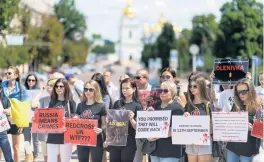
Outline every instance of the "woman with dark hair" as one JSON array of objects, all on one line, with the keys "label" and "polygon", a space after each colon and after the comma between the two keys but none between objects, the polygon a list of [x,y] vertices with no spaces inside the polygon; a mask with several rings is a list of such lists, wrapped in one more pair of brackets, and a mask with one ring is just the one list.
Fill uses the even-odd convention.
[{"label": "woman with dark hair", "polygon": [[[25,151],[30,151],[25,153],[31,156],[28,158],[32,161],[31,159],[34,159],[34,162],[37,158],[39,153],[39,142],[37,133],[32,133],[31,135],[32,120],[34,112],[34,109],[38,107],[32,107],[31,110],[31,117],[29,125],[29,127],[24,128],[23,131],[25,142]],[[36,75],[34,74],[28,74],[25,81],[25,88],[28,90],[38,90],[40,89],[38,85],[38,79]],[[32,151],[30,145],[31,147],[31,136],[32,134],[33,142],[33,149],[34,147],[33,158],[32,155]]]},{"label": "woman with dark hair", "polygon": [[129,116],[130,120],[128,128],[127,142],[126,146],[109,146],[108,151],[109,149],[110,155],[110,162],[133,162],[137,147],[136,148],[135,133],[136,123],[135,119],[137,115],[137,111],[141,110],[143,109],[138,99],[137,85],[136,84],[132,79],[128,78],[127,78],[123,80],[122,81],[120,85],[120,92],[121,96],[119,100],[114,103],[113,109],[123,109],[130,110]]},{"label": "woman with dark hair", "polygon": [[[70,92],[70,87],[66,79],[62,78],[59,78],[55,83],[51,96],[51,100],[49,104],[49,108],[64,108],[66,118],[69,118],[75,115],[76,105],[72,97],[71,90]],[[72,145],[70,144],[65,144],[64,141],[64,133],[54,134],[50,133],[48,134],[47,145],[47,150],[48,162],[56,162],[57,160],[57,155],[60,154],[60,158],[62,162],[70,162],[72,153]]]},{"label": "woman with dark hair", "polygon": [[[1,155],[3,151],[4,157],[6,162],[14,162],[12,156],[11,148],[10,145],[7,134],[7,130],[2,130],[1,128],[0,135],[0,149],[1,147],[0,155]],[[6,118],[6,116],[10,116],[11,114],[11,110],[10,103],[8,99],[4,94],[2,90],[2,78],[0,78],[0,114],[2,115],[0,115],[2,119],[0,120],[3,120],[3,117]]]},{"label": "woman with dark hair", "polygon": [[108,92],[106,84],[104,80],[104,76],[100,73],[95,73],[92,77],[91,79],[96,81],[100,86],[103,99],[104,103],[106,107],[106,111],[110,109],[112,107],[112,103],[111,98]]},{"label": "woman with dark hair", "polygon": [[29,90],[40,89],[37,76],[34,74],[28,74],[27,78],[26,76],[25,84],[24,84],[26,89]]},{"label": "woman with dark hair", "polygon": [[[185,111],[184,116],[191,116],[189,115],[195,116],[206,115],[210,116],[211,110],[212,110],[211,106],[211,102],[206,89],[206,82],[204,78],[199,75],[197,75],[192,77],[191,76],[188,88],[188,99],[187,103],[185,107]],[[186,152],[188,156],[188,161],[191,162],[210,162],[212,158],[212,146],[210,145],[207,146],[203,145],[186,145]]]},{"label": "woman with dark hair", "polygon": [[[28,99],[28,97],[25,89],[20,83],[20,77],[19,70],[15,67],[12,66],[8,68],[6,73],[5,73],[7,80],[2,82],[3,93],[4,93],[7,98],[12,98],[16,99],[20,101],[24,101]],[[14,156],[14,161],[16,162],[20,162],[20,150],[21,136],[23,128],[18,128],[12,119],[11,117],[10,121],[11,123],[10,130],[7,132],[12,135],[12,140]],[[27,157],[29,155],[26,155],[26,159]]]}]

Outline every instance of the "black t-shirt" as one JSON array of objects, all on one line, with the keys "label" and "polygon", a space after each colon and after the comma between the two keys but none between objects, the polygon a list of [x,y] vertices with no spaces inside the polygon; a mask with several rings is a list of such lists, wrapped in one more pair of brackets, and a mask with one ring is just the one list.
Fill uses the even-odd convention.
[{"label": "black t-shirt", "polygon": [[190,114],[194,116],[204,115],[208,114],[206,112],[206,104],[205,103],[195,104],[195,106],[199,109],[193,109],[192,111],[188,111],[191,110],[187,108],[192,105],[188,104],[190,103],[187,103],[184,109],[185,111],[190,113]]},{"label": "black t-shirt", "polygon": [[[133,101],[129,103],[122,103],[121,99],[120,101],[119,99],[118,101],[116,101],[112,109],[120,109],[120,108],[122,109],[129,110],[133,112],[134,112],[135,116],[134,117],[135,121],[137,116],[137,111],[143,110],[143,108],[139,102]],[[134,147],[136,148],[136,144],[135,139],[136,130],[132,127],[131,123],[129,121],[128,130],[128,135],[127,142],[127,146]]]},{"label": "black t-shirt", "polygon": [[[251,156],[259,153],[260,141],[260,139],[258,139],[255,137],[251,136],[251,131],[249,131],[248,134],[247,142],[245,143],[235,142],[231,142],[227,143],[227,144],[226,148],[231,151],[237,154],[238,155],[244,156],[251,157]],[[253,119],[255,115],[254,113],[248,113],[249,122],[252,124],[253,124]],[[245,111],[245,106],[242,106],[241,111]],[[235,112],[234,105],[231,111],[234,112]]]},{"label": "black t-shirt", "polygon": [[[172,138],[170,137],[166,138],[161,138],[157,140],[156,141],[156,147],[155,151],[152,152],[151,155],[154,156],[165,158],[171,157],[174,158],[180,158],[182,154],[183,150],[182,149],[182,145],[173,145],[172,142]],[[172,125],[172,115],[178,115],[182,116],[184,112],[182,107],[176,102],[174,102],[165,107],[166,108],[161,108],[160,106],[155,109],[158,110],[171,110],[171,115],[170,128]]]},{"label": "black t-shirt", "polygon": [[[102,116],[106,116],[106,111],[105,104],[103,103],[95,103],[91,105],[88,105],[84,102],[82,102],[78,104],[76,112],[77,115],[80,115],[80,118],[83,119],[93,119],[98,120],[98,128],[101,128],[102,121],[101,118]],[[97,146],[102,146],[103,144],[102,134],[99,134],[97,137]]]},{"label": "black t-shirt", "polygon": [[[76,103],[72,100],[73,101],[69,101],[70,108],[69,109],[68,106],[68,102],[66,101],[61,101],[57,100],[55,101],[51,101],[49,105],[49,108],[64,108],[65,113],[65,117],[69,118],[70,116],[70,114],[74,114],[76,110]],[[64,133],[56,133],[58,134],[53,133],[49,133],[48,136],[47,143],[56,144],[64,144]],[[70,113],[68,112],[69,110],[70,109]]]}]

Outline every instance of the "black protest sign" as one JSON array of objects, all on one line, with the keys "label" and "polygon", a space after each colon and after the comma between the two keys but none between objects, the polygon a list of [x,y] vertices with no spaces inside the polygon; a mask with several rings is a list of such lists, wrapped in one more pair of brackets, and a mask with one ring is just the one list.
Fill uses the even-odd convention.
[{"label": "black protest sign", "polygon": [[215,77],[213,81],[213,84],[229,85],[233,85],[237,83],[237,81],[241,80],[241,79],[245,78],[246,74],[248,71],[248,66],[249,64],[248,59],[216,59],[214,62],[214,71]]},{"label": "black protest sign", "polygon": [[129,111],[127,110],[109,110],[107,113],[107,118],[106,137],[106,141],[107,145],[114,146],[126,146],[127,142],[128,129],[129,121]]}]

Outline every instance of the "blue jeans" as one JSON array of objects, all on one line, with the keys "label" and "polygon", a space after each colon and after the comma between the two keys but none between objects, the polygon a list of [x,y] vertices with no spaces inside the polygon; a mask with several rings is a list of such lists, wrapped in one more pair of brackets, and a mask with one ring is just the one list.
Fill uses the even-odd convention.
[{"label": "blue jeans", "polygon": [[253,158],[253,156],[249,157],[238,155],[231,151],[227,150],[227,162],[251,162]]},{"label": "blue jeans", "polygon": [[0,148],[1,148],[4,155],[5,161],[8,162],[14,162],[12,156],[12,154],[10,144],[8,140],[8,137],[6,131],[2,132],[0,134]]},{"label": "blue jeans", "polygon": [[169,157],[167,158],[163,158],[155,156],[150,156],[151,160],[151,162],[179,162],[179,159],[177,158],[173,158]]}]

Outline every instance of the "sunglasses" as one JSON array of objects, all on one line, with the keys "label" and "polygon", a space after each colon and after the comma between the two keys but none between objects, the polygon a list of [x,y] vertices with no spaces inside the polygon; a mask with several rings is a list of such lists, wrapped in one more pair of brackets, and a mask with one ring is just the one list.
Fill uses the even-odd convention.
[{"label": "sunglasses", "polygon": [[167,80],[171,79],[171,76],[167,75],[163,75],[159,77],[164,80],[166,79]]},{"label": "sunglasses", "polygon": [[160,89],[158,90],[161,95],[163,93],[166,94],[170,91],[167,89]]},{"label": "sunglasses", "polygon": [[60,88],[61,89],[65,87],[62,85],[55,85],[55,88],[58,88],[56,89]]},{"label": "sunglasses", "polygon": [[237,91],[236,93],[239,97],[240,94],[245,95],[248,93],[248,90],[240,90],[242,91]]},{"label": "sunglasses", "polygon": [[92,88],[84,88],[84,92],[94,92],[94,89]]},{"label": "sunglasses", "polygon": [[13,73],[9,72],[6,72],[5,75],[11,75]]},{"label": "sunglasses", "polygon": [[197,89],[199,87],[196,85],[189,85],[189,89]]},{"label": "sunglasses", "polygon": [[145,78],[140,76],[135,76],[134,79],[138,80],[142,78]]},{"label": "sunglasses", "polygon": [[26,81],[31,82],[35,82],[37,80],[33,80],[29,79]]}]

